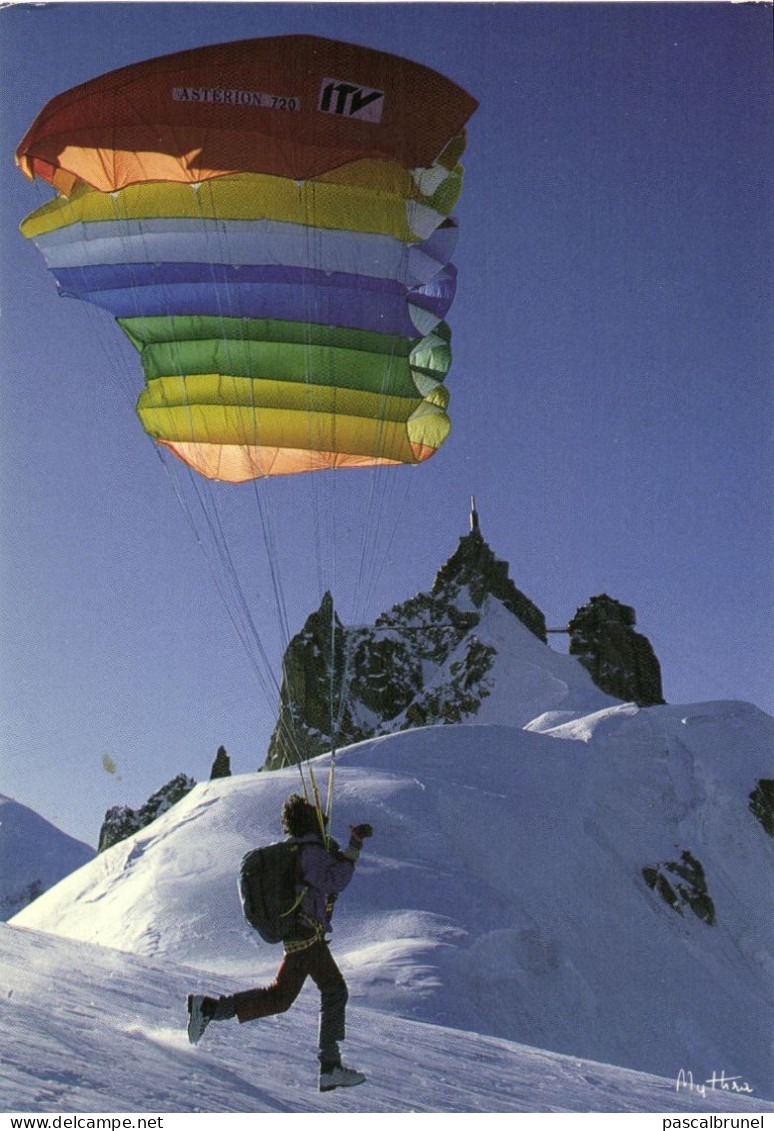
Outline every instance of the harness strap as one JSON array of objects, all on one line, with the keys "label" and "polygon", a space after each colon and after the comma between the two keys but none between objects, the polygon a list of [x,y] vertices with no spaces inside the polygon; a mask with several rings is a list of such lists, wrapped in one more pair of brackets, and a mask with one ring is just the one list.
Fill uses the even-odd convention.
[{"label": "harness strap", "polygon": [[308,891],[309,890],[308,885],[304,885],[300,891],[293,905],[285,912],[280,914],[280,917],[287,917],[297,910]]},{"label": "harness strap", "polygon": [[312,936],[308,939],[294,940],[286,940],[284,944],[285,953],[296,953],[309,948],[324,940],[325,931],[322,925],[302,913],[299,917],[302,922],[310,928],[313,932]]}]

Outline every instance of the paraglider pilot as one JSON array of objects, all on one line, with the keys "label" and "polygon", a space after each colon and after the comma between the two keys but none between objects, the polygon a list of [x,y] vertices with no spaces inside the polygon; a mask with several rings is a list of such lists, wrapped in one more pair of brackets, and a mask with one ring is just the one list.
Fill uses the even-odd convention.
[{"label": "paraglider pilot", "polygon": [[320,1062],[319,1089],[323,1091],[363,1083],[364,1074],[342,1065],[338,1042],[345,1037],[345,1010],[348,994],[346,983],[331,953],[325,935],[331,931],[331,917],[335,900],[351,881],[364,839],[372,835],[372,827],[365,823],[352,828],[348,847],[341,851],[335,841],[323,836],[319,810],[300,795],[295,794],[286,799],[280,819],[290,843],[299,845],[299,910],[294,921],[293,936],[284,940],[284,955],[275,979],[270,985],[216,998],[202,995],[188,995],[188,1034],[190,1042],[197,1045],[210,1022],[235,1018],[242,1023],[286,1011],[294,1002],[308,977],[312,978],[321,996],[318,1058]]}]

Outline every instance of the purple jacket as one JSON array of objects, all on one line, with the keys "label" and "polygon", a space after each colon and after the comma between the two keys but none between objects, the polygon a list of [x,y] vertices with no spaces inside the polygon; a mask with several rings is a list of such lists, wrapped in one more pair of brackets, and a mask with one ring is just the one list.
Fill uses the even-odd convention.
[{"label": "purple jacket", "polygon": [[332,896],[336,896],[347,887],[352,878],[359,851],[355,848],[348,848],[343,852],[337,849],[327,850],[321,840],[319,834],[310,833],[300,837],[290,838],[290,842],[303,845],[301,852],[301,868],[304,884],[308,889],[301,903],[301,912],[306,916],[323,927],[326,932],[331,930]]}]

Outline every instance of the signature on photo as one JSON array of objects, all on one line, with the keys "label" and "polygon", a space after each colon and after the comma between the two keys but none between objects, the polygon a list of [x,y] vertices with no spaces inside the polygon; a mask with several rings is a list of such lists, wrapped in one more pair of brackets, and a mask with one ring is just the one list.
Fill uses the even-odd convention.
[{"label": "signature on photo", "polygon": [[687,1071],[681,1068],[676,1078],[676,1091],[686,1090],[697,1093],[703,1097],[710,1091],[724,1091],[745,1094],[752,1094],[754,1090],[740,1075],[728,1076],[722,1069],[719,1074],[713,1070],[711,1077],[703,1081],[695,1081],[692,1071]]}]

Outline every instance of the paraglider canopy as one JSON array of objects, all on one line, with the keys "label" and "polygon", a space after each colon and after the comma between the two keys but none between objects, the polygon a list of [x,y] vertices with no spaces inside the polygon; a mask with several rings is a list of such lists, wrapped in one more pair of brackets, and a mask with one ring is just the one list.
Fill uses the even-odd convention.
[{"label": "paraglider canopy", "polygon": [[43,254],[61,293],[111,312],[139,352],[147,383],[136,405],[143,427],[155,441],[206,478],[231,482],[331,468],[389,466],[422,463],[439,449],[450,430],[444,381],[450,362],[449,329],[443,321],[454,298],[457,274],[450,260],[458,233],[450,214],[461,189],[465,123],[477,102],[450,80],[423,65],[357,45],[302,35],[211,45],[138,63],[100,76],[53,99],[38,116],[16,152],[17,162],[28,177],[42,176],[60,192],[21,225]]},{"label": "paraglider canopy", "polygon": [[149,181],[197,182],[242,171],[304,179],[364,157],[396,161],[406,168],[429,167],[476,109],[476,101],[453,82],[425,66],[372,49],[308,35],[294,35],[210,45],[141,62],[108,73],[61,94],[48,103],[18,146],[16,161],[28,178],[41,177],[68,195],[80,180],[103,192]]}]

